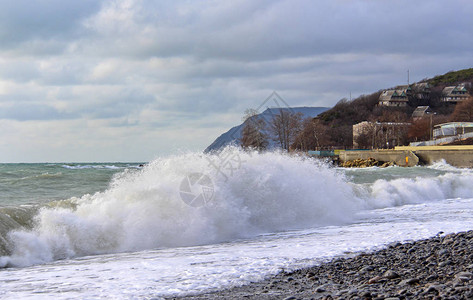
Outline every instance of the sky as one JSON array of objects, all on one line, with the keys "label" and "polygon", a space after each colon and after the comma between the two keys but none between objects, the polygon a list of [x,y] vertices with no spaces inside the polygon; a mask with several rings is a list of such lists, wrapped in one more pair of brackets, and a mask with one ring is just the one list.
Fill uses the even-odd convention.
[{"label": "sky", "polygon": [[0,162],[146,162],[158,157],[189,151],[202,151],[221,134],[233,126],[240,124],[245,109],[258,107],[275,90],[290,106],[333,106],[341,99],[367,94],[407,82],[407,69],[412,82],[448,72],[473,67],[473,1],[465,0],[442,1],[320,0],[234,0],[230,1],[80,0],[0,0]]}]

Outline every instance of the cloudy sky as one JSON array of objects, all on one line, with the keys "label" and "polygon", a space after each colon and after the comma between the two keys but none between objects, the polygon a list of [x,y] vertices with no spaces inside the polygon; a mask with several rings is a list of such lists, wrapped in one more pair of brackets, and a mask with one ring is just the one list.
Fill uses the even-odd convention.
[{"label": "cloudy sky", "polygon": [[256,108],[275,90],[292,106],[333,106],[340,98],[365,94],[406,82],[409,68],[412,82],[443,73],[473,66],[473,1],[410,1],[275,0],[190,1],[102,0],[0,0],[0,162],[147,161],[159,156],[186,150],[201,151],[223,132],[240,123],[245,108]]}]

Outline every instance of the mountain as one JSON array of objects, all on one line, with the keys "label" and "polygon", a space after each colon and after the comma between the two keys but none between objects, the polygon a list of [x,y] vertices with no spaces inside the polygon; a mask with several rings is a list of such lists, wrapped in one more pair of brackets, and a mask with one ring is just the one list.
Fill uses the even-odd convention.
[{"label": "mountain", "polygon": [[[303,119],[311,117],[312,118],[328,110],[328,107],[296,107],[292,108],[268,108],[263,112],[255,116],[258,118],[263,118],[266,124],[271,124],[274,116],[279,114],[280,110],[289,111],[296,113],[300,113],[303,115]],[[240,125],[233,127],[229,130],[221,135],[210,145],[206,148],[204,152],[208,152],[217,150],[222,148],[228,145],[234,144],[238,144],[241,137],[243,127],[245,123],[240,124]],[[276,143],[271,140],[269,142],[268,148],[276,148]]]}]

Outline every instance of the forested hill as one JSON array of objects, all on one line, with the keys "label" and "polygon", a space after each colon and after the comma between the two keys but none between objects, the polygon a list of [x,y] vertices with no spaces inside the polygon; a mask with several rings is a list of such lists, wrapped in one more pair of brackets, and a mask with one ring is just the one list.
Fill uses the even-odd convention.
[{"label": "forested hill", "polygon": [[[326,146],[341,147],[351,147],[353,141],[352,130],[352,126],[363,121],[394,122],[408,122],[415,108],[420,105],[428,105],[436,114],[438,120],[447,120],[456,106],[441,101],[442,91],[446,86],[454,86],[465,82],[470,94],[472,94],[473,78],[473,68],[449,72],[443,75],[439,75],[429,79],[427,78],[417,83],[428,83],[430,86],[430,95],[428,100],[421,101],[415,97],[415,93],[409,97],[409,101],[407,107],[387,107],[378,105],[379,97],[383,90],[380,90],[369,95],[363,95],[351,101],[344,99],[340,100],[335,106],[318,116],[314,121],[318,130],[320,130],[320,136],[329,136],[330,138],[324,143]],[[411,87],[415,87],[414,83]],[[327,131],[327,135],[323,133]]]},{"label": "forested hill", "polygon": [[464,82],[472,82],[473,80],[473,68],[468,68],[470,69],[465,69],[457,71],[452,71],[447,73],[443,75],[436,76],[434,77],[435,78],[422,80],[422,82],[427,82],[432,85],[435,86],[442,86],[453,85],[458,84]]},{"label": "forested hill", "polygon": [[[350,101],[342,99],[333,108],[310,107],[292,108],[288,110],[282,109],[271,109],[247,119],[244,123],[234,127],[216,139],[205,151],[213,151],[231,144],[237,144],[243,147],[262,149],[270,149],[278,147],[288,150],[303,150],[353,148],[353,125],[365,121],[375,122],[404,123],[409,124],[409,133],[398,139],[398,143],[404,144],[413,141],[429,139],[432,125],[452,121],[473,121],[473,98],[458,104],[442,101],[442,92],[445,87],[461,85],[462,91],[466,87],[468,94],[473,95],[473,68],[450,72],[409,85],[399,86],[378,91],[368,95],[363,95]],[[396,106],[380,105],[380,94],[386,95],[395,91],[400,91],[403,95],[402,105]],[[432,113],[427,124],[425,118],[420,120],[412,120],[412,112],[419,106],[429,106]],[[471,102],[471,119],[459,116],[458,110],[466,111],[465,106]],[[363,147],[367,147],[375,145],[364,145],[357,143]]]},{"label": "forested hill", "polygon": [[[366,120],[379,118],[387,111],[392,111],[392,108],[381,108],[377,106],[379,97],[382,91],[382,89],[369,95],[363,95],[351,101],[344,99],[340,100],[335,106],[317,117],[325,123],[337,126],[352,125]],[[431,86],[431,95],[429,103],[422,103],[430,106],[435,111],[442,113],[451,113],[446,104],[440,101],[442,91],[444,87],[467,82],[473,83],[473,68],[449,72],[443,75],[439,75],[429,79],[424,79],[418,83],[429,83]],[[407,114],[411,113],[418,105],[418,101],[409,101],[409,106],[404,110]]]}]

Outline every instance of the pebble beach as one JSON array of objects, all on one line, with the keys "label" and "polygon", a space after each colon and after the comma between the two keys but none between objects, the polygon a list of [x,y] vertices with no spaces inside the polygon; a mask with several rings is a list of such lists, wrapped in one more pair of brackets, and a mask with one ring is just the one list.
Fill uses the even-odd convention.
[{"label": "pebble beach", "polygon": [[391,300],[402,299],[473,299],[473,231],[445,235],[441,232],[436,236],[429,239],[403,243],[397,243],[389,245],[385,248],[372,253],[362,253],[353,257],[343,258],[337,258],[327,263],[291,272],[282,272],[275,276],[266,280],[235,288],[206,294],[188,296],[180,299],[284,299],[288,300],[303,299],[387,299]]}]

